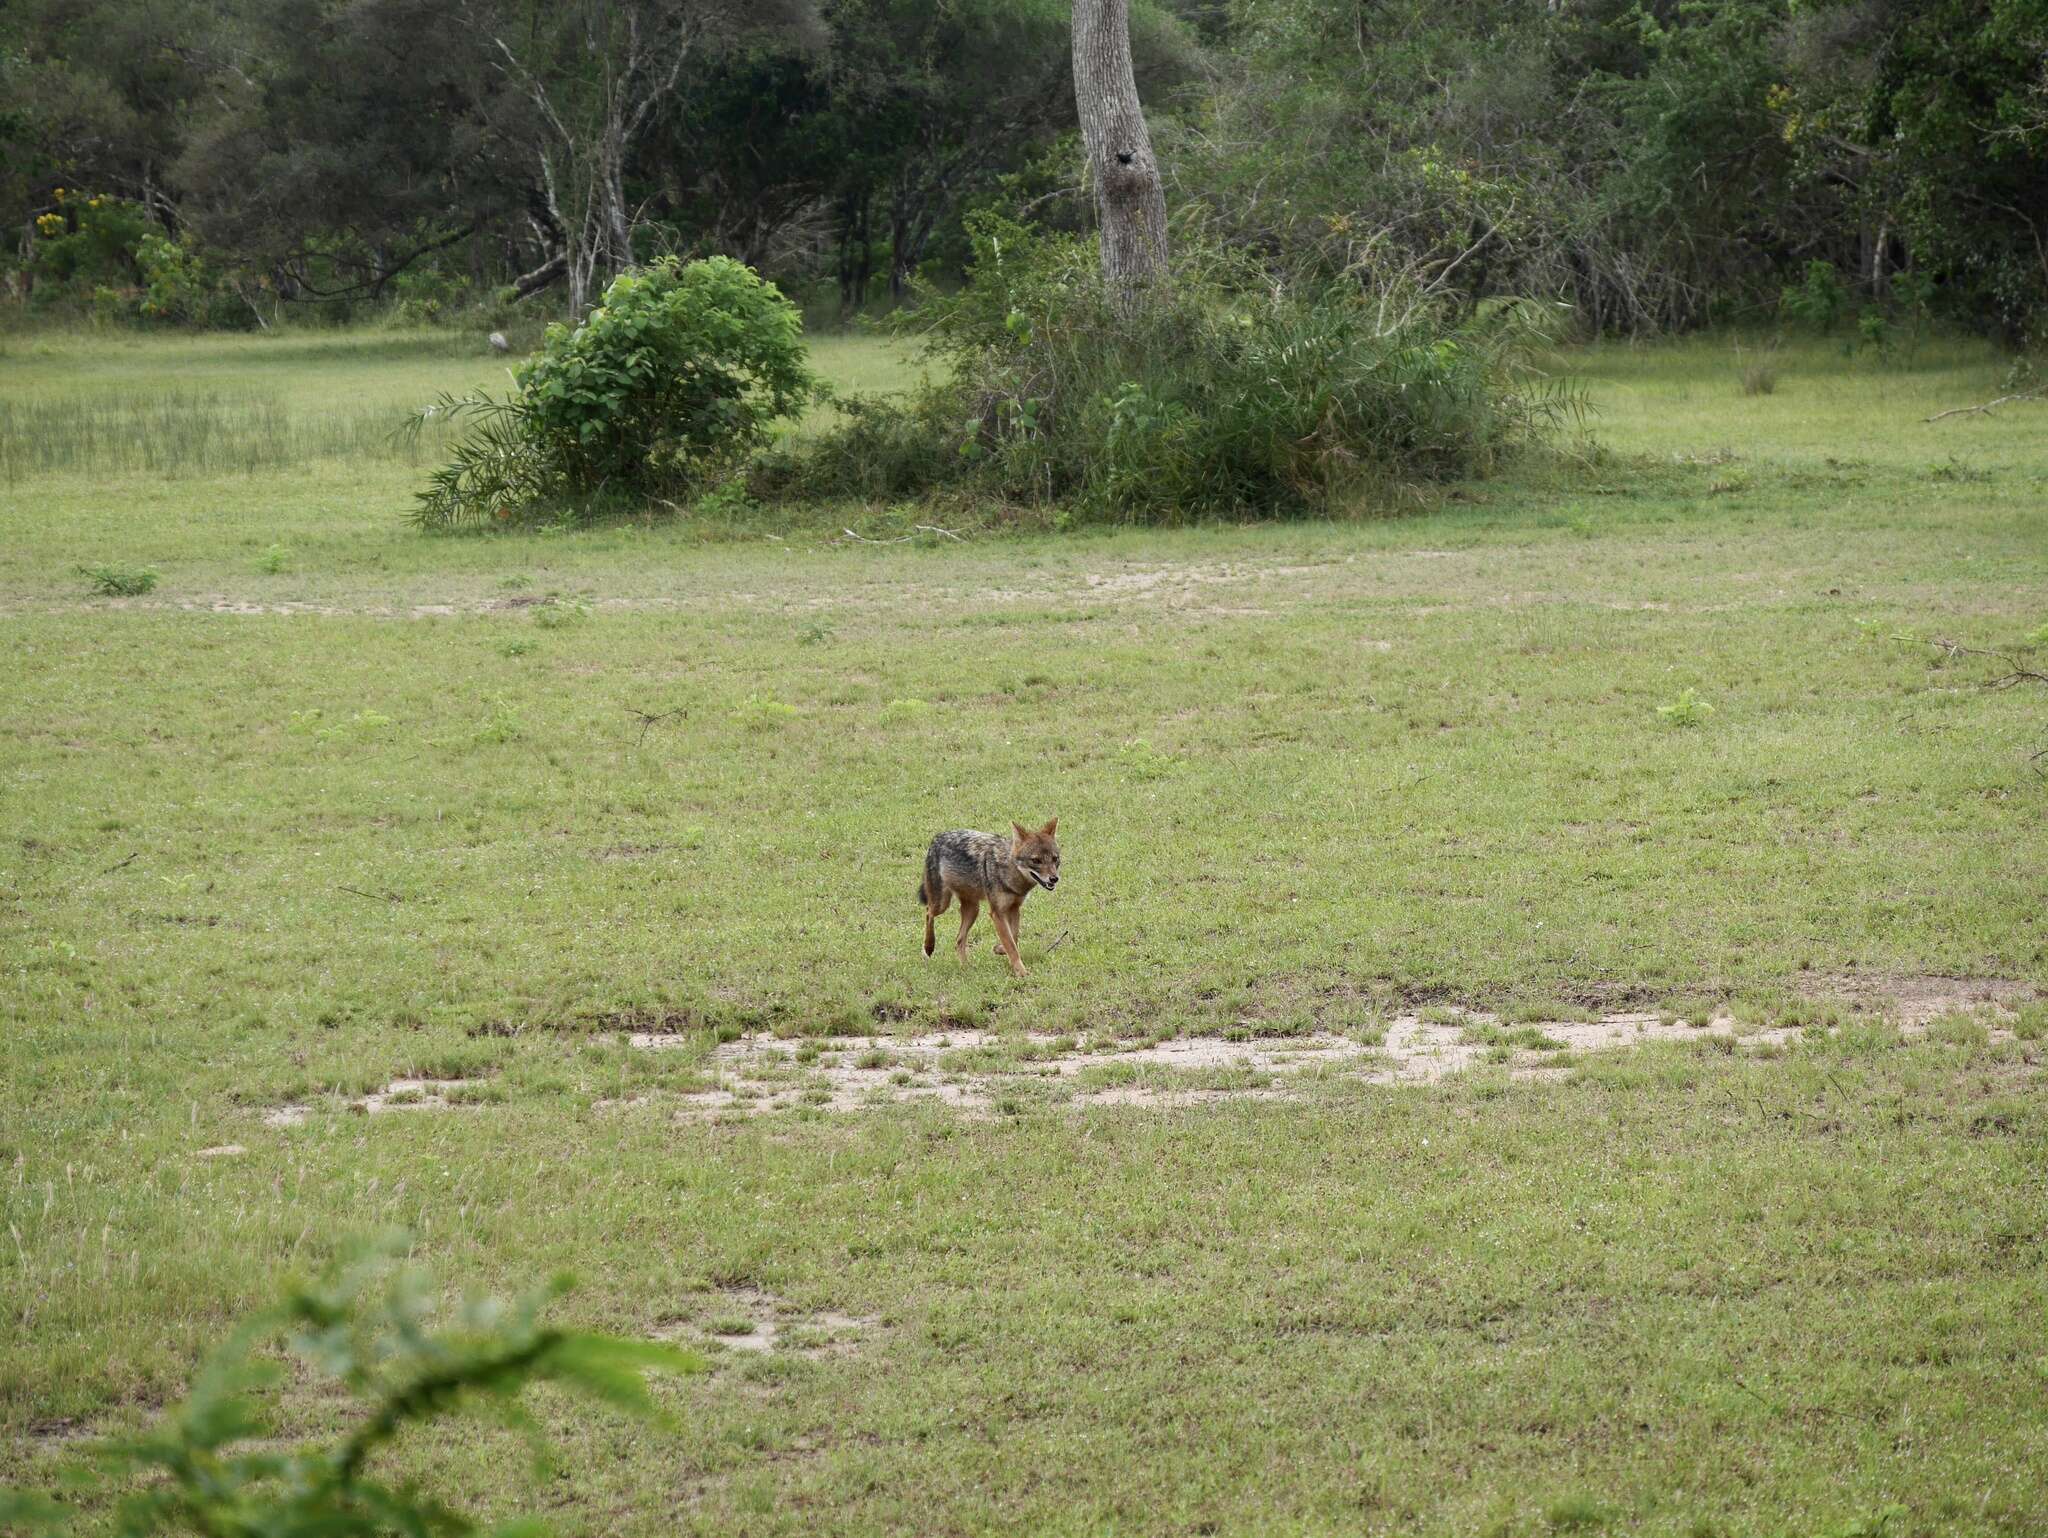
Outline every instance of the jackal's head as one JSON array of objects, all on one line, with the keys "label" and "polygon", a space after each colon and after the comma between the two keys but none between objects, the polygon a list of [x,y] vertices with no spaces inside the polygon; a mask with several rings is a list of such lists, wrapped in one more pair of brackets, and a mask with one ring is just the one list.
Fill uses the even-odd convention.
[{"label": "jackal's head", "polygon": [[1053,818],[1037,831],[1030,831],[1013,821],[1012,857],[1018,866],[1036,885],[1049,891],[1055,888],[1059,880],[1060,852],[1055,836],[1058,818]]}]

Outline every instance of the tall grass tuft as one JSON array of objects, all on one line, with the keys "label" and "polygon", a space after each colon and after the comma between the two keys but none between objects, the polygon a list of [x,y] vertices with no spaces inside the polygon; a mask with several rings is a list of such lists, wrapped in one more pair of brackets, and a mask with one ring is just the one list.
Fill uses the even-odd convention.
[{"label": "tall grass tuft", "polygon": [[84,398],[61,397],[0,400],[0,483],[13,485],[33,475],[144,473],[180,478],[292,469],[323,458],[417,460],[418,441],[394,432],[394,413],[369,407],[301,416],[272,398],[174,387],[148,391],[109,392]]}]

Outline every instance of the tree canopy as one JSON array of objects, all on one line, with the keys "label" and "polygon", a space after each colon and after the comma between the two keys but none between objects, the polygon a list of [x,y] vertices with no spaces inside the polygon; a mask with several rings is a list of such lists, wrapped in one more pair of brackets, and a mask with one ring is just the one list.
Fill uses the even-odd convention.
[{"label": "tree canopy", "polygon": [[[972,249],[961,220],[979,207],[1067,231],[1094,227],[1072,70],[1070,0],[460,0],[15,0],[0,20],[0,215],[15,232],[4,259],[17,301],[135,303],[141,313],[216,321],[282,304],[436,303],[496,295],[554,313],[583,306],[624,265],[659,254],[736,256],[811,304],[851,311],[960,274]],[[1566,301],[1590,329],[1644,331],[1761,312],[1824,263],[1854,302],[1932,310],[2019,342],[2041,337],[2048,311],[2048,0],[1320,0],[1137,0],[1131,11],[1132,58],[1169,209],[1272,265],[1334,281],[1395,267],[1470,305],[1504,293]]]}]

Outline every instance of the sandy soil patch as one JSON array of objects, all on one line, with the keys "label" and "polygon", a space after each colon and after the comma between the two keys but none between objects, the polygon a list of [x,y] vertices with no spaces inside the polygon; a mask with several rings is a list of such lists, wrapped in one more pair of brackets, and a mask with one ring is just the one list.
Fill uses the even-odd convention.
[{"label": "sandy soil patch", "polygon": [[352,1112],[372,1115],[405,1111],[448,1110],[456,1108],[458,1102],[452,1097],[472,1081],[458,1079],[397,1078],[390,1081],[383,1090],[365,1095],[352,1102],[349,1108]]},{"label": "sandy soil patch", "polygon": [[[1286,1081],[1307,1074],[1338,1074],[1375,1084],[1428,1083],[1472,1066],[1494,1049],[1469,1037],[1489,1023],[1478,1015],[1445,1025],[1406,1015],[1392,1022],[1380,1047],[1332,1033],[1270,1038],[1177,1037],[1138,1047],[1109,1041],[1090,1051],[1069,1038],[1038,1034],[1006,1037],[971,1031],[904,1037],[868,1036],[835,1040],[830,1050],[802,1056],[798,1045],[764,1033],[720,1045],[711,1054],[717,1086],[682,1097],[682,1117],[696,1119],[798,1109],[845,1112],[897,1104],[933,1102],[979,1116],[997,1113],[1006,1095],[1050,1088],[1066,1107],[1178,1108],[1235,1099],[1276,1100],[1293,1094]],[[1567,1047],[1595,1049],[1657,1034],[1698,1035],[1702,1031],[1658,1026],[1654,1017],[1628,1017],[1547,1032]],[[634,1035],[633,1045],[653,1051],[687,1038]],[[1707,1033],[1733,1031],[1723,1020],[1703,1028]],[[1526,1050],[1517,1056],[1533,1064],[1541,1053]],[[1790,1033],[1759,1033],[1759,1041]],[[1235,1083],[1204,1083],[1222,1075]]]},{"label": "sandy soil patch", "polygon": [[[718,1045],[709,1054],[714,1086],[679,1097],[681,1119],[742,1117],[797,1108],[841,1112],[920,1102],[938,1103],[977,1117],[1000,1113],[1007,1099],[1027,1094],[1078,1110],[1093,1106],[1180,1108],[1229,1100],[1274,1100],[1298,1097],[1308,1079],[1333,1076],[1376,1085],[1427,1084],[1490,1062],[1519,1079],[1558,1078],[1578,1056],[1626,1049],[1648,1041],[1728,1038],[1734,1051],[1777,1050],[1800,1035],[1804,1026],[1744,1026],[1725,1014],[1690,1021],[1646,1012],[1610,1013],[1596,1019],[1523,1022],[1511,1026],[1480,1012],[1431,1011],[1394,1017],[1377,1043],[1328,1032],[1281,1037],[1179,1037],[1138,1045],[1114,1039],[1084,1044],[1071,1037],[962,1031],[898,1037],[874,1035],[795,1043],[763,1032]],[[1891,978],[1884,981],[1883,1014],[1913,1034],[1943,1015],[2005,1007],[2033,994],[2025,985],[1983,979]],[[654,1050],[691,1043],[692,1037],[644,1031],[628,1038],[637,1049]],[[1994,1041],[2011,1035],[1994,1028]]]},{"label": "sandy soil patch", "polygon": [[[1160,597],[1168,601],[1185,600],[1195,588],[1215,585],[1283,579],[1327,572],[1334,563],[1300,564],[1265,564],[1253,562],[1240,565],[1223,563],[1211,565],[1189,564],[1156,566],[1113,572],[1090,572],[1082,574],[1082,590],[1072,596],[1114,601]],[[1354,555],[1341,564],[1354,564]]]},{"label": "sandy soil patch", "polygon": [[[353,1113],[373,1115],[409,1111],[472,1109],[454,1097],[475,1081],[459,1079],[394,1078],[381,1089],[352,1099],[347,1108]],[[261,1121],[266,1127],[283,1128],[301,1125],[309,1119],[312,1108],[304,1104],[288,1104],[271,1108],[262,1114]]]},{"label": "sandy soil patch", "polygon": [[24,1432],[25,1441],[39,1450],[57,1451],[74,1445],[96,1440],[103,1434],[85,1420],[72,1418],[55,1418],[30,1421]]},{"label": "sandy soil patch", "polygon": [[1854,1009],[1880,1012],[1909,1028],[1922,1026],[1939,1016],[1994,1006],[2009,1009],[2032,999],[2037,991],[2027,984],[2005,979],[1933,974],[1845,973],[1815,974],[1802,979],[1801,991],[1816,1000],[1845,1002]]},{"label": "sandy soil patch", "polygon": [[836,1312],[801,1310],[774,1294],[758,1288],[727,1288],[716,1294],[699,1320],[666,1320],[653,1333],[659,1339],[711,1346],[746,1355],[766,1355],[779,1351],[812,1359],[850,1355],[869,1342],[880,1328],[880,1319]]}]

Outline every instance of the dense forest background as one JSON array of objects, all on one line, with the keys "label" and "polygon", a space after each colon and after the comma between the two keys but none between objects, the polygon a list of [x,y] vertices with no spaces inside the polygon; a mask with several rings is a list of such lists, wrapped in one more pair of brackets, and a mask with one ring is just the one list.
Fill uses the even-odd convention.
[{"label": "dense forest background", "polygon": [[[919,282],[953,283],[973,249],[962,220],[981,207],[1057,229],[1085,230],[1066,0],[9,0],[0,25],[0,262],[11,311],[245,327],[391,311],[412,319],[560,314],[586,305],[617,268],[658,253],[732,254],[797,296],[816,322],[899,301]],[[1939,317],[2025,345],[2048,334],[2048,0],[1138,0],[1132,44],[1174,215],[1279,273],[1327,282],[1398,269],[1467,304],[1508,293],[1566,301],[1585,331],[1637,333],[1785,313],[1825,327],[1865,312]]]}]

